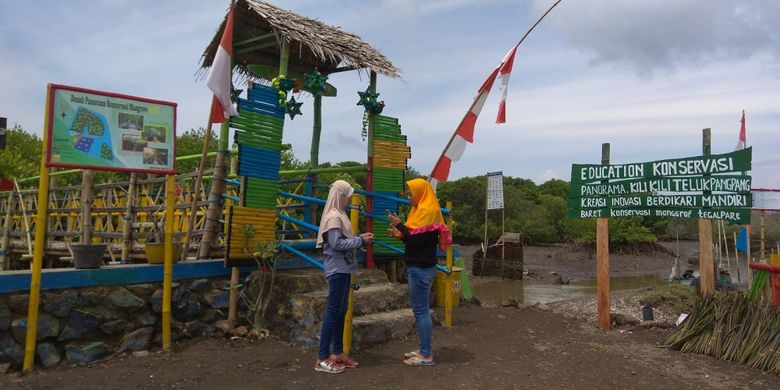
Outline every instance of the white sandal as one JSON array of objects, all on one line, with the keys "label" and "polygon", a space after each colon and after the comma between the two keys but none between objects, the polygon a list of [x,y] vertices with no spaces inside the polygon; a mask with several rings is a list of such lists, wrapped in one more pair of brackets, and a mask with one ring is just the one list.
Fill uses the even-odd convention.
[{"label": "white sandal", "polygon": [[336,374],[345,372],[345,367],[339,364],[331,358],[320,361],[318,361],[313,369],[316,371]]}]

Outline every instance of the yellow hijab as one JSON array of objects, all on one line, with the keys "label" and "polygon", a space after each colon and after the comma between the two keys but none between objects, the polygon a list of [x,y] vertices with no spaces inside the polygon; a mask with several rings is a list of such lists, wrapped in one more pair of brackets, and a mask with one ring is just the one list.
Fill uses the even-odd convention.
[{"label": "yellow hijab", "polygon": [[432,188],[428,182],[421,178],[418,178],[407,181],[406,183],[412,195],[412,206],[405,224],[409,229],[416,229],[436,224],[444,225],[444,221],[439,202]]}]

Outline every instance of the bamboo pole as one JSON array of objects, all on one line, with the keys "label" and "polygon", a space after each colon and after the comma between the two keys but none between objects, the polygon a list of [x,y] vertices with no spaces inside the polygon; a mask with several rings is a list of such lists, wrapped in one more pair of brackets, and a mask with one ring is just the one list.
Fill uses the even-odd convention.
[{"label": "bamboo pole", "polygon": [[130,179],[126,201],[126,210],[124,218],[123,231],[123,242],[121,258],[121,262],[124,263],[128,262],[132,248],[132,225],[134,221],[134,217],[133,208],[135,204],[137,181],[137,173],[130,173]]},{"label": "bamboo pole", "polygon": [[[46,215],[49,193],[48,189],[49,169],[46,164],[46,160],[48,152],[48,141],[47,131],[44,131],[42,145],[38,198],[38,208],[36,214],[35,239],[35,248],[33,255],[30,290],[29,297],[24,359],[23,360],[23,372],[28,373],[32,371],[35,357],[36,345],[41,276],[43,257],[45,248],[46,222]],[[50,83],[47,87],[47,94],[44,118],[44,129],[49,129],[53,90]]]},{"label": "bamboo pole", "polygon": [[483,251],[482,256],[482,262],[480,272],[480,276],[484,278],[484,269],[486,261],[486,257],[488,249],[488,203],[487,188],[489,185],[489,177],[490,176],[486,175],[485,209],[484,218],[484,237],[482,247]]},{"label": "bamboo pole", "polygon": [[[449,271],[449,273],[445,275],[446,282],[445,289],[445,308],[444,323],[445,327],[450,328],[452,327],[452,310],[453,306],[452,297],[453,259],[453,249],[451,244],[446,250],[446,267]],[[446,201],[445,205],[450,211],[446,218],[446,223],[449,229],[453,229],[452,212],[452,201]]]},{"label": "bamboo pole", "polygon": [[[93,176],[92,170],[88,169],[85,169],[82,174],[81,206],[81,244],[84,245],[91,243],[92,234],[91,209],[93,198],[92,188]],[[39,205],[39,210],[44,206]]]},{"label": "bamboo pole", "polygon": [[[192,235],[195,225],[199,208],[197,205],[200,198],[201,187],[209,150],[212,130],[213,109],[209,109],[208,119],[202,151],[202,155],[200,160],[196,178],[191,184],[191,203],[188,227],[185,235],[184,246],[182,253],[182,261],[186,260],[191,247],[191,243]],[[212,107],[219,104],[215,95],[212,98]],[[212,184],[213,187],[213,179]]]},{"label": "bamboo pole", "polygon": [[[373,192],[374,145],[376,114],[368,113],[367,145],[368,153],[367,159],[368,171],[366,188],[368,192]],[[366,247],[366,268],[375,268],[373,253],[373,246],[370,242]],[[370,73],[369,91],[375,94],[377,85],[377,74],[373,69]],[[373,213],[373,198],[370,196],[366,196],[366,213]],[[367,218],[365,224],[365,228],[367,232],[373,232],[373,218]]]},{"label": "bamboo pole", "polygon": [[737,271],[737,277],[739,281],[740,285],[743,282],[741,278],[741,273],[739,261],[739,254],[738,256],[739,250],[737,249],[738,237],[737,239],[737,234],[735,231],[733,234],[735,250],[735,263]]},{"label": "bamboo pole", "polygon": [[759,260],[764,263],[766,259],[765,240],[765,211],[761,209],[760,214],[760,256]]},{"label": "bamboo pole", "polygon": [[[240,274],[239,267],[232,267],[231,271],[230,288],[228,314],[228,329],[230,330],[234,329],[238,318],[238,312],[237,308],[238,302],[238,293],[237,289],[240,281]],[[244,193],[246,189],[246,177],[241,177],[239,184],[239,190],[238,197],[239,199],[238,206],[244,206]],[[254,310],[260,311],[259,306]],[[263,291],[259,291],[260,296]]]},{"label": "bamboo pole", "polygon": [[[699,219],[699,245],[700,267],[700,291],[702,296],[709,296],[714,293],[715,281],[715,274],[713,258],[712,241],[712,224],[711,220],[705,219]],[[711,151],[711,128],[706,128],[702,130],[703,142],[703,155],[710,155]],[[709,195],[709,191],[705,191],[704,194]]]},{"label": "bamboo pole", "polygon": [[163,350],[169,350],[171,346],[171,311],[172,289],[172,270],[174,253],[173,248],[174,212],[175,180],[175,175],[168,175],[167,177],[165,202],[166,206],[165,214],[164,251],[163,285],[162,320],[162,346]]},{"label": "bamboo pole", "polygon": [[[352,324],[354,308],[354,289],[352,288],[356,283],[356,278],[355,274],[351,274],[351,284],[349,290],[347,311],[345,317],[343,336],[343,353],[349,355],[351,350],[352,340]],[[353,194],[351,198],[352,207],[350,213],[350,220],[353,231],[356,236],[359,232],[359,213],[360,199],[359,195]]]},{"label": "bamboo pole", "polygon": [[8,199],[6,203],[6,211],[3,225],[2,244],[2,251],[0,254],[0,271],[6,270],[10,270],[10,255],[9,257],[10,250],[9,246],[10,242],[10,230],[12,226],[12,216],[11,211],[15,205],[15,195],[13,187],[8,193]]},{"label": "bamboo pole", "polygon": [[[597,322],[599,327],[603,330],[610,330],[611,326],[610,309],[610,277],[609,241],[608,218],[597,218],[596,245],[597,269]],[[602,165],[609,165],[610,157],[610,143],[602,143]]]}]

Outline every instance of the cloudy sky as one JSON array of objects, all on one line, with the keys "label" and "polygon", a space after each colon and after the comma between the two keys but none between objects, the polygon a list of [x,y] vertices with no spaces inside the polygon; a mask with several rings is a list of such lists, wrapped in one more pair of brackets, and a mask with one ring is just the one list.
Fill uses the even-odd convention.
[{"label": "cloudy sky", "polygon": [[[600,1],[564,0],[518,49],[509,88],[507,124],[494,125],[498,95],[496,87],[477,122],[475,140],[452,170],[451,178],[477,175],[496,170],[540,183],[552,177],[569,180],[571,163],[599,163],[602,143],[610,142],[612,163],[638,162],[700,155],[702,128],[712,128],[713,153],[730,152],[736,145],[742,109],[747,113],[747,143],[753,147],[753,188],[780,188],[780,2],[753,0],[610,0]],[[178,102],[178,131],[205,126],[211,96],[204,82],[195,77],[200,56],[225,14],[228,0],[0,1],[0,115],[32,132],[42,134],[45,85],[50,82]],[[375,46],[403,71],[403,82],[379,78],[378,90],[386,103],[385,114],[398,117],[413,149],[411,165],[421,172],[429,172],[484,79],[519,38],[554,1],[550,0],[397,0],[357,1],[287,0],[273,3],[357,34]],[[339,89],[339,97],[324,99],[321,161],[365,160],[365,145],[360,138],[362,109],[355,104],[368,82],[365,74],[352,73],[337,74],[329,81]],[[308,160],[311,134],[311,98],[304,97],[304,115],[286,123],[285,138],[299,159]]]}]

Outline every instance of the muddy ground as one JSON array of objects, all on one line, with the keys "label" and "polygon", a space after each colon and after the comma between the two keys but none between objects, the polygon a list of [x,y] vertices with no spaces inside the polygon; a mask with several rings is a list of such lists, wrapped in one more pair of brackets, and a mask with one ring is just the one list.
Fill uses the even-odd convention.
[{"label": "muddy ground", "polygon": [[[409,368],[401,363],[401,354],[416,348],[416,338],[401,340],[352,354],[362,365],[339,376],[312,371],[316,351],[274,339],[252,342],[245,339],[231,340],[220,338],[189,341],[178,345],[169,353],[154,351],[146,357],[119,356],[92,367],[60,367],[39,370],[27,377],[14,374],[0,375],[0,388],[81,389],[229,388],[233,387],[262,389],[353,388],[367,386],[380,389],[415,388],[576,388],[662,388],[763,389],[780,388],[780,377],[743,366],[705,356],[684,354],[657,346],[670,330],[656,327],[605,332],[598,330],[591,319],[557,313],[554,305],[531,306],[520,308],[464,305],[454,310],[454,326],[448,330],[438,325],[434,331],[434,353],[438,364],[434,367]],[[543,272],[557,272],[572,280],[593,278],[595,274],[595,260],[586,253],[571,253],[563,247],[526,247],[526,268]],[[675,259],[667,253],[636,257],[612,258],[612,272],[620,275],[665,274]]]}]

